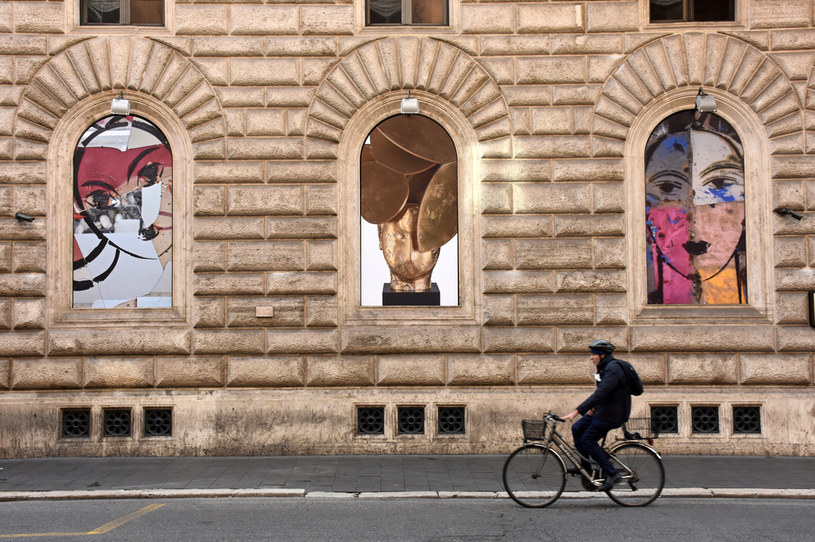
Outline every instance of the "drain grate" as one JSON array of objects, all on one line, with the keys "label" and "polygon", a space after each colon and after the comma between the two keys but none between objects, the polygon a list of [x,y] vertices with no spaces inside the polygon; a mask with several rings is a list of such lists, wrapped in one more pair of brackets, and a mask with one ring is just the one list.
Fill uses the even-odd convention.
[{"label": "drain grate", "polygon": [[734,433],[745,434],[757,434],[761,433],[761,424],[760,407],[756,406],[735,406],[733,409],[733,415]]},{"label": "drain grate", "polygon": [[73,438],[90,437],[90,432],[91,418],[90,409],[64,409],[62,412],[62,436],[66,438]]},{"label": "drain grate", "polygon": [[425,411],[424,407],[398,407],[398,430],[399,434],[423,434],[425,425]]},{"label": "drain grate", "polygon": [[712,406],[694,406],[691,408],[692,428],[692,432],[702,434],[710,434],[719,432],[719,414],[718,407]]},{"label": "drain grate", "polygon": [[144,436],[172,436],[172,409],[144,409]]},{"label": "drain grate", "polygon": [[651,423],[653,431],[660,434],[667,433],[678,433],[678,406],[651,406]]},{"label": "drain grate", "polygon": [[357,418],[358,434],[363,435],[380,435],[384,434],[385,420],[384,407],[359,407],[357,413]]},{"label": "drain grate", "polygon": [[123,437],[131,435],[131,411],[123,409],[109,409],[104,411],[103,415],[104,437]]},{"label": "drain grate", "polygon": [[465,407],[439,407],[438,414],[439,434],[450,435],[465,434]]}]

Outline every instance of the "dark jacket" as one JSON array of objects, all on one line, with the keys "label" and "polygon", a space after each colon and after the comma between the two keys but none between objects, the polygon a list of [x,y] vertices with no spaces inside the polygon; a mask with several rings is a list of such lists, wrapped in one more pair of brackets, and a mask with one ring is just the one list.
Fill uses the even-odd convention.
[{"label": "dark jacket", "polygon": [[598,365],[597,369],[600,376],[600,381],[596,383],[596,388],[593,394],[578,406],[577,410],[583,416],[594,407],[594,417],[606,422],[623,424],[629,419],[631,407],[631,398],[628,392],[624,372],[619,363],[613,363],[617,360],[609,353]]}]

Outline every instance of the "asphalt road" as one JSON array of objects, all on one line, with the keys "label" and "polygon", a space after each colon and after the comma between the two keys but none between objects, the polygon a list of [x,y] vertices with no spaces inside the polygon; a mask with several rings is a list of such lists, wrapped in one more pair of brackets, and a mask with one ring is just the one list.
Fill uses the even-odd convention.
[{"label": "asphalt road", "polygon": [[811,541],[813,501],[790,499],[701,499],[663,498],[644,509],[624,509],[603,498],[563,499],[546,509],[525,509],[506,499],[373,499],[332,497],[328,498],[275,498],[128,500],[31,501],[0,503],[0,540],[133,541],[252,541],[256,540],[305,541],[383,541],[408,542],[523,541],[626,541],[637,540],[660,541]]}]

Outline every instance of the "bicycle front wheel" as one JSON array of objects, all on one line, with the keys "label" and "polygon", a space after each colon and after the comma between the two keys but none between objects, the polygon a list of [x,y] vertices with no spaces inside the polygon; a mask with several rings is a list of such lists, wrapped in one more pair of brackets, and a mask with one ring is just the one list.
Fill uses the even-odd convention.
[{"label": "bicycle front wheel", "polygon": [[609,452],[609,458],[622,477],[622,481],[607,492],[610,498],[619,505],[633,507],[640,507],[648,505],[660,495],[664,485],[664,470],[661,459],[655,451],[645,445],[633,442],[621,444]]},{"label": "bicycle front wheel", "polygon": [[505,489],[511,498],[520,505],[527,507],[541,508],[550,505],[560,496],[564,489],[566,480],[565,466],[560,456],[550,449],[540,445],[530,444],[522,447],[513,452],[506,460],[503,470],[503,480]]}]

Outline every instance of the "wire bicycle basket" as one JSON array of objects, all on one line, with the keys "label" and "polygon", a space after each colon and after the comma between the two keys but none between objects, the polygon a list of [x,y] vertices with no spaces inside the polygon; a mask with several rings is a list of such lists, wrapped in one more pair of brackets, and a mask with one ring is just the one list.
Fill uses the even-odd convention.
[{"label": "wire bicycle basket", "polygon": [[659,431],[653,425],[650,417],[645,417],[643,418],[631,418],[623,425],[622,429],[624,438],[628,440],[646,440],[650,441],[659,437]]},{"label": "wire bicycle basket", "polygon": [[544,420],[538,420],[524,419],[522,422],[524,440],[545,440],[546,431],[548,424],[548,422]]}]

